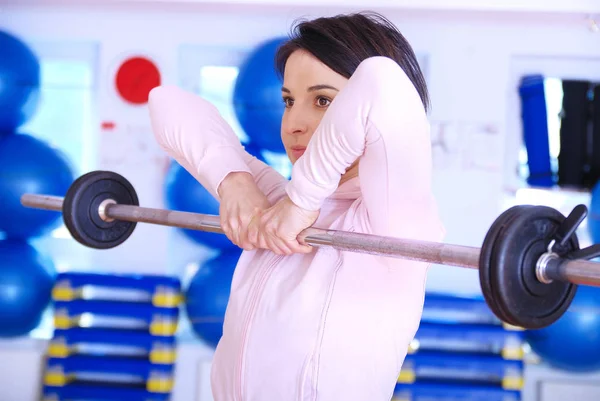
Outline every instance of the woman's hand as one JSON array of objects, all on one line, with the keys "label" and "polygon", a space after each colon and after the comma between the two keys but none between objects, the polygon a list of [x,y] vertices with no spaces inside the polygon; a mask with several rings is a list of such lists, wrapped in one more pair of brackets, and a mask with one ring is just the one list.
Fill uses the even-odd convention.
[{"label": "woman's hand", "polygon": [[227,175],[218,188],[219,197],[221,198],[219,214],[221,226],[226,236],[236,245],[245,250],[252,250],[256,247],[248,240],[248,229],[250,222],[264,210],[268,209],[271,205],[266,197],[258,187],[255,182],[251,174],[244,172],[234,172]]},{"label": "woman's hand", "polygon": [[319,211],[310,211],[302,209],[296,205],[286,196],[280,200],[274,205],[268,209],[260,213],[260,217],[253,220],[250,224],[248,231],[249,240],[255,247],[268,249],[279,255],[288,255],[294,253],[308,253],[312,251],[312,247],[308,245],[300,243],[297,238],[300,233],[314,223],[319,215]]}]

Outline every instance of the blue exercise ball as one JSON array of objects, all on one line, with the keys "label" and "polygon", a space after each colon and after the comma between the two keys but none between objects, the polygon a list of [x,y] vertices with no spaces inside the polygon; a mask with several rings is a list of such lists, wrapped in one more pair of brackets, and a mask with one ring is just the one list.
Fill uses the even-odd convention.
[{"label": "blue exercise ball", "polygon": [[526,331],[525,337],[532,349],[542,360],[559,369],[576,372],[588,372],[600,370],[600,289],[588,286],[579,286],[577,292],[571,305],[567,311],[560,319],[550,326],[542,329]]},{"label": "blue exercise ball", "polygon": [[39,61],[33,51],[23,42],[14,36],[6,32],[0,31],[0,135],[12,132],[31,118],[35,112],[39,101],[40,71]]},{"label": "blue exercise ball", "polygon": [[274,152],[285,152],[281,140],[281,121],[284,111],[284,107],[281,97],[282,80],[276,72],[274,60],[277,49],[287,38],[275,38],[260,45],[253,51],[241,66],[235,84],[233,98],[235,112],[241,126],[250,139],[259,147]]},{"label": "blue exercise ball", "polygon": [[231,284],[234,272],[241,253],[240,249],[225,250],[218,256],[203,263],[191,280],[185,292],[185,305],[187,316],[195,333],[207,344],[212,347],[216,347],[223,333],[223,324],[225,313],[229,300]]},{"label": "blue exercise ball", "polygon": [[[190,173],[177,163],[173,161],[166,176],[165,187],[166,204],[169,209],[180,211],[203,214],[219,215],[219,203]],[[237,247],[223,234],[207,232],[197,230],[185,229],[180,229],[186,236],[194,241],[210,248],[221,249]]]},{"label": "blue exercise ball", "polygon": [[0,240],[0,337],[15,337],[25,335],[38,326],[44,312],[50,303],[52,290],[56,274],[54,265],[51,260],[41,254],[24,240]]},{"label": "blue exercise ball", "polygon": [[588,217],[587,224],[589,233],[591,237],[593,243],[600,243],[600,180],[592,189],[591,194],[591,198]]},{"label": "blue exercise ball", "polygon": [[31,238],[38,237],[47,233],[60,225],[62,218],[61,214],[57,212],[24,207],[20,202],[21,196],[25,193],[41,194],[59,196],[63,197],[74,180],[72,168],[63,153],[53,148],[43,141],[26,134],[17,133],[0,138],[0,231],[10,238]]},{"label": "blue exercise ball", "polygon": [[260,160],[265,163],[267,163],[267,162],[264,156],[263,151],[259,146],[252,142],[244,144],[243,145],[246,152]]}]

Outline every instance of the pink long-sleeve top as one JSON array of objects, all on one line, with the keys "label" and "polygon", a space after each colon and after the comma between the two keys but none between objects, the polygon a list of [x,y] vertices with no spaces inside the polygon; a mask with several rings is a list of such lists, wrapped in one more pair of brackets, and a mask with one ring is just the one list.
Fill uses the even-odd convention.
[{"label": "pink long-sleeve top", "polygon": [[[215,401],[389,401],[410,343],[419,325],[424,299],[427,263],[342,251],[322,246],[309,254],[279,256],[267,250],[244,251],[235,270],[221,340],[215,352],[211,375],[212,390]],[[440,242],[444,235],[432,189],[432,164],[428,120],[420,98],[408,77],[392,59],[374,56],[361,63],[347,84],[331,103],[302,157],[295,163],[290,181],[245,151],[235,134],[213,105],[199,97],[172,86],[157,87],[151,92],[149,102],[151,120],[155,137],[164,150],[181,164],[218,199],[217,187],[230,172],[247,171],[272,203],[286,195],[301,208],[321,211],[315,227]],[[358,158],[359,176],[339,185],[341,175]]]}]

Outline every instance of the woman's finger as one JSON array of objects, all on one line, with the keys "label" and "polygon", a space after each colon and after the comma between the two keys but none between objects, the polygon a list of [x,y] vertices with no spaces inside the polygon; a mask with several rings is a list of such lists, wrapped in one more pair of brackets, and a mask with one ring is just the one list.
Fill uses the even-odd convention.
[{"label": "woman's finger", "polygon": [[229,225],[225,221],[221,221],[220,225],[223,232],[226,236],[231,242],[234,242],[234,239],[232,235],[232,231]]},{"label": "woman's finger", "polygon": [[290,241],[286,242],[286,246],[294,253],[309,253],[312,251],[312,247],[308,245],[304,245],[299,243],[298,241],[294,240],[295,241]]},{"label": "woman's finger", "polygon": [[294,253],[291,247],[288,246],[287,241],[277,237],[273,237],[269,238],[271,239],[270,243],[272,247],[277,248],[281,255],[290,255]]},{"label": "woman's finger", "polygon": [[243,249],[248,251],[255,249],[254,244],[250,241],[248,237],[249,227],[251,219],[246,218],[245,221],[241,221],[238,231],[238,237],[239,245]]},{"label": "woman's finger", "polygon": [[230,237],[231,240],[235,245],[240,246],[239,233],[239,226],[235,220],[230,220],[228,227],[229,227]]},{"label": "woman's finger", "polygon": [[258,237],[258,244],[260,248],[264,249],[269,250],[278,255],[281,255],[285,252],[278,247],[273,238],[273,237],[263,232],[259,232]]}]

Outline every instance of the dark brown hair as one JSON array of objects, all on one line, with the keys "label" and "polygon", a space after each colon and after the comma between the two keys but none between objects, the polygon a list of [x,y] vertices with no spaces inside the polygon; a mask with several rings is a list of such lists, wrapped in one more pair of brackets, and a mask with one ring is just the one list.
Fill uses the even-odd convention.
[{"label": "dark brown hair", "polygon": [[380,14],[372,12],[361,12],[352,14],[324,17],[313,20],[301,20],[296,22],[292,28],[289,40],[279,47],[275,57],[276,71],[283,77],[286,63],[288,58],[295,50],[302,49],[310,53],[334,71],[347,78],[351,76],[362,61],[372,56],[383,56],[395,60],[407,75],[415,87],[427,111],[429,107],[429,97],[426,82],[412,48],[408,42],[394,24]]}]

